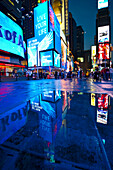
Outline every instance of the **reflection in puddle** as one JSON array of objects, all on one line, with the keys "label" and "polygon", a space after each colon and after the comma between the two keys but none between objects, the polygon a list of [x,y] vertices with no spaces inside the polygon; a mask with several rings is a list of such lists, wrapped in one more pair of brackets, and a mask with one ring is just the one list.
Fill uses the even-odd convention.
[{"label": "reflection in puddle", "polygon": [[[109,152],[111,157],[113,152],[111,154],[109,147],[110,146],[105,143],[109,142],[105,136],[107,132],[108,138],[111,137],[107,131],[103,131],[103,129],[109,130],[109,123],[111,129],[111,123],[110,119],[113,119],[110,114],[113,110],[112,109],[112,99],[106,94],[88,94],[72,92],[62,92],[58,90],[54,91],[46,91],[39,95],[29,99],[29,101],[15,108],[0,116],[0,157],[2,157],[0,164],[0,169],[7,169],[9,165],[13,169],[44,169],[46,166],[46,169],[52,168],[75,169],[100,169],[104,170],[109,168],[109,162],[112,167],[113,163],[109,156],[109,161],[107,159],[104,154],[102,141],[104,141],[106,152]],[[97,130],[100,134],[98,136]],[[100,140],[101,136],[102,138],[101,143]],[[96,127],[97,125],[98,129]]]}]

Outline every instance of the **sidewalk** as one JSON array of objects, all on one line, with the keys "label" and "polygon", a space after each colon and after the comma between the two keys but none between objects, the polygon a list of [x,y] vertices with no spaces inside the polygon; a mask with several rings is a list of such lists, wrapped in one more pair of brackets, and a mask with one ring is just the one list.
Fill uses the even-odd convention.
[{"label": "sidewalk", "polygon": [[[14,77],[11,77],[7,76],[6,78],[6,76],[2,76],[1,78],[1,82],[11,82],[20,81],[24,81],[28,80],[28,77],[23,76],[21,77],[16,77],[18,78]],[[29,79],[30,80],[33,80],[30,76]]]}]

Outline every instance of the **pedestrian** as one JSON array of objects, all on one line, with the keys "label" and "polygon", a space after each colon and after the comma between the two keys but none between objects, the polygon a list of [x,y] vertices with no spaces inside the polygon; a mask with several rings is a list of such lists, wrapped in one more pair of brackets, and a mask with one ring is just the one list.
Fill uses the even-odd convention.
[{"label": "pedestrian", "polygon": [[106,72],[106,79],[108,82],[109,76],[109,69],[107,67]]},{"label": "pedestrian", "polygon": [[109,70],[110,74],[110,81],[112,81],[113,77],[113,68],[111,66]]}]

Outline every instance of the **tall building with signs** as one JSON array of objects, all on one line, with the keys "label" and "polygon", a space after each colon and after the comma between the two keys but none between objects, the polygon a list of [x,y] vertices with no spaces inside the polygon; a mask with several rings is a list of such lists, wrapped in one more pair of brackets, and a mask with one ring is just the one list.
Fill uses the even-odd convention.
[{"label": "tall building with signs", "polygon": [[110,13],[109,10],[109,0],[98,0],[98,12],[96,22],[96,37],[97,53],[96,57],[97,61],[97,64],[101,66],[102,67],[109,67],[110,65],[110,50],[111,34],[111,25],[109,13]]},{"label": "tall building with signs", "polygon": [[51,0],[51,3],[54,11],[59,21],[61,28],[67,38],[69,35],[69,11],[68,7],[69,9],[69,4],[68,0]]}]

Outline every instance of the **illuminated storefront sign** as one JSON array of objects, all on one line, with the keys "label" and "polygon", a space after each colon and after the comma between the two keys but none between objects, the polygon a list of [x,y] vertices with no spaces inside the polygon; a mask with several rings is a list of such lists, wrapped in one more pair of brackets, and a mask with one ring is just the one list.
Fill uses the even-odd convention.
[{"label": "illuminated storefront sign", "polygon": [[108,0],[98,0],[98,9],[100,9],[108,7]]},{"label": "illuminated storefront sign", "polygon": [[101,59],[109,59],[110,57],[109,56],[110,48],[108,43],[104,44],[103,42],[103,44],[99,44],[98,55],[99,53],[98,58]]},{"label": "illuminated storefront sign", "polygon": [[53,66],[53,51],[47,51],[45,52],[40,52],[41,66]]},{"label": "illuminated storefront sign", "polygon": [[5,62],[10,62],[10,57],[6,56],[0,56],[0,61]]},{"label": "illuminated storefront sign", "polygon": [[56,53],[55,51],[54,54],[54,66],[56,67],[60,67],[60,54]]},{"label": "illuminated storefront sign", "polygon": [[23,32],[21,28],[22,27],[20,27],[13,21],[1,12],[0,13],[0,50],[6,51],[20,56],[23,57],[24,57],[24,44],[25,46],[23,39]]},{"label": "illuminated storefront sign", "polygon": [[109,25],[106,26],[98,27],[98,43],[110,42],[109,41]]},{"label": "illuminated storefront sign", "polygon": [[34,8],[34,26],[35,38],[36,36],[39,40],[39,41],[43,39],[46,33],[47,34],[49,30],[48,21],[49,23],[48,10],[48,1],[44,3],[43,3],[38,6]]}]

